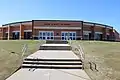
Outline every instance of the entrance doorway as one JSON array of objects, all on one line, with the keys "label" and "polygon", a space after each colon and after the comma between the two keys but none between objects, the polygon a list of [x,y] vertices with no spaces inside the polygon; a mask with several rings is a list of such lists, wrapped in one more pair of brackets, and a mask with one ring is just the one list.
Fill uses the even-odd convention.
[{"label": "entrance doorway", "polygon": [[19,32],[17,31],[13,32],[12,33],[12,38],[15,39],[19,39]]},{"label": "entrance doorway", "polygon": [[24,30],[24,39],[31,39],[32,37],[32,30]]},{"label": "entrance doorway", "polygon": [[38,39],[43,40],[54,40],[54,32],[52,31],[41,31],[40,30]]},{"label": "entrance doorway", "polygon": [[76,40],[76,32],[62,32],[61,35],[62,35],[61,38],[63,40],[70,40],[68,39],[72,40]]}]

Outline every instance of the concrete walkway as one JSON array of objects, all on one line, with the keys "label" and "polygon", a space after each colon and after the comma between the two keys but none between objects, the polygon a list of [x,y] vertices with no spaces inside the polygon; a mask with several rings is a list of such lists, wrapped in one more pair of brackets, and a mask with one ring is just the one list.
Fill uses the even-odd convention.
[{"label": "concrete walkway", "polygon": [[[82,63],[80,59],[70,50],[61,50],[55,49],[57,50],[39,50],[33,54],[32,54],[25,59],[22,65],[22,68],[15,73],[7,79],[5,80],[90,80],[89,76],[88,76],[82,68]],[[66,44],[45,44],[41,46],[57,46],[55,47],[69,46],[70,48],[70,45]],[[49,49],[51,49],[50,47]]]}]

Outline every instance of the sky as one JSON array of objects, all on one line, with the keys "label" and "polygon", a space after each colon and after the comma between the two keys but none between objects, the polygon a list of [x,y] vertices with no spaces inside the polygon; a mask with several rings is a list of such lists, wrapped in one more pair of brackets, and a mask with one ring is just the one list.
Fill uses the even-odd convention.
[{"label": "sky", "polygon": [[105,24],[112,26],[119,32],[120,32],[120,0],[0,0],[0,25],[9,23],[14,22],[24,21],[35,20],[41,20],[43,19],[52,20],[50,19],[55,20],[81,20],[90,22],[94,22],[98,23]]}]

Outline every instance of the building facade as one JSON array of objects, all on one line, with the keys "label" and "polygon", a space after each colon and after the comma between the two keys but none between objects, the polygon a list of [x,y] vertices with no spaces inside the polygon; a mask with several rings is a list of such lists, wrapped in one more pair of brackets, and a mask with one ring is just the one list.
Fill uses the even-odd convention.
[{"label": "building facade", "polygon": [[119,39],[119,34],[120,33],[116,34],[118,32],[114,31],[113,27],[107,25],[95,23],[81,21],[65,20],[33,20],[31,21],[17,22],[13,23],[5,24],[0,27],[0,39],[3,40],[7,40],[14,39],[12,40],[21,39],[31,39],[48,40],[69,40],[67,39],[76,40],[103,40],[114,41]]}]

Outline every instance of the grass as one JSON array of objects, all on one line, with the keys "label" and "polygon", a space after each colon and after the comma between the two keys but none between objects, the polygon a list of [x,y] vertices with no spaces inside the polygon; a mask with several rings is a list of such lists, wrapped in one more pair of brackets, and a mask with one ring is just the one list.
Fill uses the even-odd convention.
[{"label": "grass", "polygon": [[[93,80],[120,80],[120,42],[111,42],[95,41],[73,41],[72,44],[77,45],[79,45],[79,43],[82,47],[84,51],[85,55],[85,70],[88,74]],[[98,71],[97,71],[94,69],[93,68],[93,72],[90,68],[90,66],[88,62],[92,62],[96,63]],[[92,67],[94,68],[94,66]]]},{"label": "grass", "polygon": [[40,45],[43,41],[39,41],[25,40],[17,40],[11,41],[13,40],[8,41],[2,40],[4,41],[0,41],[0,80],[4,80],[8,77],[20,66],[21,62],[22,49],[25,43],[26,44],[28,45],[28,48],[26,52],[25,53],[24,57],[25,57],[38,50],[38,49]]},{"label": "grass", "polygon": [[[72,44],[75,45],[81,45],[84,51],[85,55],[85,70],[90,77],[94,80],[120,80],[120,48],[120,43],[118,42],[112,42],[94,41],[72,41]],[[40,44],[44,43],[44,41],[25,40],[13,41],[6,41],[2,40],[4,41],[0,41],[0,80],[3,80],[10,76],[20,65],[21,63],[21,59],[22,49],[25,43],[26,44],[28,45],[28,50],[25,54],[24,57],[25,57],[36,51],[39,48]],[[93,72],[89,67],[89,63],[87,62],[95,62],[97,66],[98,71],[93,70]]]}]

